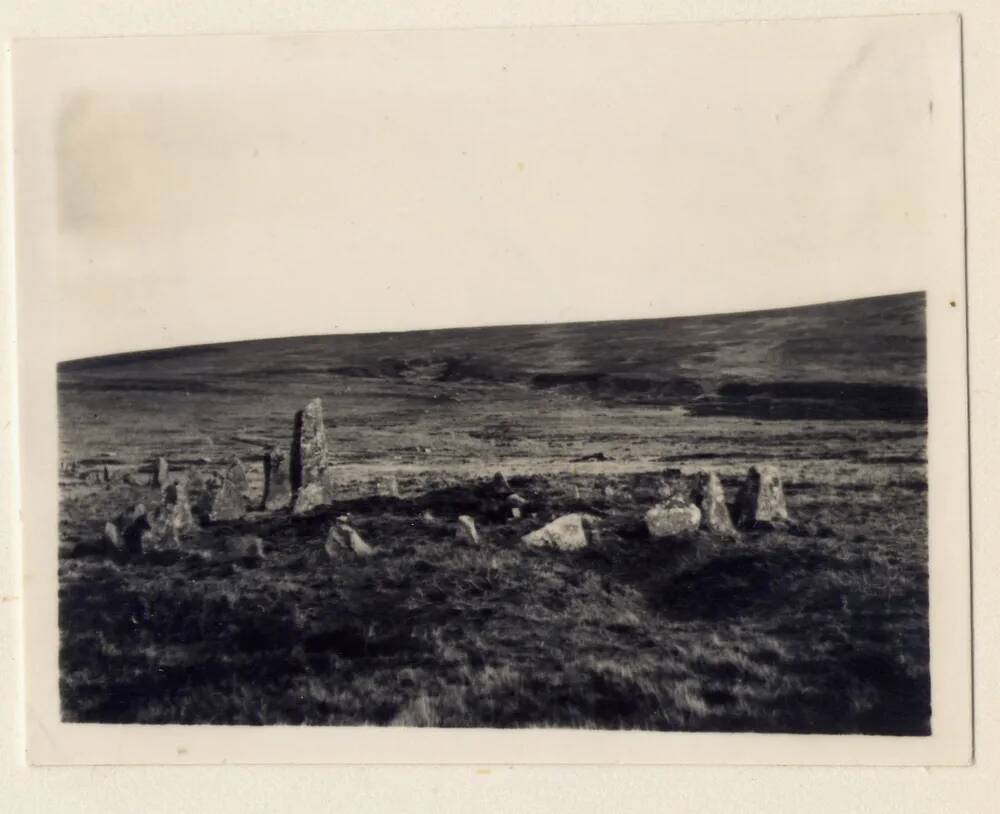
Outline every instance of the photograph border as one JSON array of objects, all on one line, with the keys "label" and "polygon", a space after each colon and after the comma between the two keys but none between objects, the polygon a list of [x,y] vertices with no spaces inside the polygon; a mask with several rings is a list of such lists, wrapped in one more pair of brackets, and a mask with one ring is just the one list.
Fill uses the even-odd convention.
[{"label": "photograph border", "polygon": [[[55,546],[24,545],[27,718],[29,760],[37,765],[270,763],[489,764],[771,765],[967,765],[971,759],[971,626],[969,620],[969,545],[962,556],[932,544],[930,572],[934,734],[928,738],[711,733],[583,732],[576,730],[422,730],[358,727],[215,727],[64,724],[51,714],[58,709],[58,685],[53,679],[53,633],[58,641],[55,602]],[[957,279],[946,279],[928,288],[928,470],[930,489],[929,539],[940,540],[970,526],[968,434],[957,448],[947,428],[969,425],[967,365],[954,366],[954,351],[967,349],[965,298],[953,289]],[[19,293],[21,461],[23,540],[49,539],[52,531],[57,464],[51,431],[55,414],[55,353],[50,324],[41,311],[51,296],[53,272],[32,263],[25,236],[19,233],[18,258],[22,266]],[[953,257],[965,290],[963,224],[950,229]],[[962,219],[961,183],[946,191]],[[961,152],[951,157],[961,176]],[[958,17],[950,16],[951,25],[958,31]],[[15,58],[15,86],[19,80]]]}]

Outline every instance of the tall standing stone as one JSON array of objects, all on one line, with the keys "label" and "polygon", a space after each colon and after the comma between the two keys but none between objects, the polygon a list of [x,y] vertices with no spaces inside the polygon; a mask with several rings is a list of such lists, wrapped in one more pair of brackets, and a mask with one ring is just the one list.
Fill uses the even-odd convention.
[{"label": "tall standing stone", "polygon": [[240,519],[246,512],[246,494],[248,487],[246,471],[241,461],[234,457],[224,475],[218,489],[213,498],[209,516],[210,520],[214,521]]},{"label": "tall standing stone", "polygon": [[724,536],[735,536],[736,532],[725,499],[725,492],[717,473],[713,472],[701,472],[696,476],[695,489],[697,502],[701,512],[701,522],[704,527],[713,533]]},{"label": "tall standing stone", "polygon": [[290,479],[290,463],[288,454],[279,448],[274,448],[264,456],[264,492],[263,507],[267,512],[289,507],[292,495]]},{"label": "tall standing stone", "polygon": [[776,467],[768,465],[751,467],[740,491],[737,501],[739,514],[738,521],[740,526],[747,527],[758,525],[772,525],[788,522],[789,516],[780,475]]},{"label": "tall standing stone", "polygon": [[305,512],[329,502],[331,496],[330,475],[327,469],[327,446],[321,399],[317,398],[307,403],[306,407],[295,415],[294,433],[291,454],[291,486],[294,493],[293,512],[298,513]]}]

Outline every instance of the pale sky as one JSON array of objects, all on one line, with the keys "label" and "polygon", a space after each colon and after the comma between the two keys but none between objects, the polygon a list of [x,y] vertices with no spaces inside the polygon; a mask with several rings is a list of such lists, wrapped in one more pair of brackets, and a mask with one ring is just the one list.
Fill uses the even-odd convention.
[{"label": "pale sky", "polygon": [[59,359],[193,343],[303,334],[662,316],[772,307],[955,285],[961,270],[961,142],[957,22],[939,17],[791,23],[193,38],[19,43],[14,54],[20,303],[53,321],[53,353]]}]

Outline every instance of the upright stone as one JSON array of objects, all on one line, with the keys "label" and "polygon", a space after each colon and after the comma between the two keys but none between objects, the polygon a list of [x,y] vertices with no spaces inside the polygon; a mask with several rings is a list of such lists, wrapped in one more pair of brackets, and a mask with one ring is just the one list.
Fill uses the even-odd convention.
[{"label": "upright stone", "polygon": [[155,545],[164,545],[173,546],[179,543],[181,536],[191,531],[196,526],[190,503],[185,481],[166,483],[162,493],[162,503],[154,509],[152,516],[148,518],[148,539]]},{"label": "upright stone", "polygon": [[725,499],[725,493],[721,482],[716,472],[702,472],[697,475],[695,487],[697,500],[701,513],[701,522],[704,527],[713,533],[724,536],[735,536],[736,532]]},{"label": "upright stone", "polygon": [[506,477],[502,471],[497,471],[494,476],[492,482],[494,489],[498,494],[506,496],[512,492],[510,485]]},{"label": "upright stone", "polygon": [[267,512],[289,507],[292,495],[290,479],[289,455],[279,448],[274,448],[264,456],[264,492],[263,507]]},{"label": "upright stone", "polygon": [[327,446],[321,399],[317,398],[307,403],[304,409],[296,413],[291,454],[291,487],[294,493],[293,512],[298,513],[305,512],[329,502],[330,498],[330,475],[327,469]]},{"label": "upright stone", "polygon": [[243,517],[246,512],[246,500],[245,495],[248,488],[246,471],[241,461],[234,457],[224,475],[218,489],[213,498],[209,516],[210,521],[233,520]]},{"label": "upright stone", "polygon": [[155,462],[152,480],[152,485],[163,488],[167,485],[169,476],[169,464],[165,458],[159,457]]},{"label": "upright stone", "polygon": [[467,515],[462,515],[458,517],[456,533],[457,538],[471,545],[475,546],[479,545],[480,539],[473,518]]},{"label": "upright stone", "polygon": [[746,528],[758,525],[773,525],[788,522],[789,516],[780,475],[776,467],[768,465],[751,467],[741,489],[737,500],[739,525]]},{"label": "upright stone", "polygon": [[308,402],[304,409],[296,413],[291,458],[291,486],[296,490],[313,483],[321,483],[327,462],[327,449],[325,428],[321,400],[317,398]]},{"label": "upright stone", "polygon": [[109,521],[105,523],[103,534],[103,538],[106,544],[117,550],[121,546],[119,531],[116,525],[113,522]]}]

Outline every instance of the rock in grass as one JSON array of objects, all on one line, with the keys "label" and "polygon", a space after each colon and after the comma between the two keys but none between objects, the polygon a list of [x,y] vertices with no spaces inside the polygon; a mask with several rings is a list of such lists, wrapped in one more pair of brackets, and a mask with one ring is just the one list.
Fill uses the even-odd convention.
[{"label": "rock in grass", "polygon": [[103,539],[105,543],[115,549],[119,549],[121,544],[118,526],[109,520],[104,526],[103,535]]},{"label": "rock in grass", "polygon": [[648,510],[645,515],[645,523],[650,537],[656,540],[668,538],[688,536],[698,529],[701,519],[701,511],[694,504],[682,505],[659,504]]},{"label": "rock in grass", "polygon": [[721,482],[716,472],[701,472],[696,476],[695,485],[696,500],[701,512],[701,523],[704,528],[717,535],[731,537],[737,534],[725,500],[725,493]]},{"label": "rock in grass", "polygon": [[169,472],[169,465],[167,459],[160,457],[155,460],[151,485],[162,488],[166,486],[168,482]]},{"label": "rock in grass", "polygon": [[341,551],[349,550],[359,557],[371,556],[375,553],[375,549],[363,540],[358,531],[346,523],[339,521],[329,529],[324,547],[330,559],[335,559]]},{"label": "rock in grass", "polygon": [[467,515],[463,515],[458,517],[456,533],[457,538],[471,545],[479,545],[480,541],[479,535],[473,518]]},{"label": "rock in grass", "polygon": [[349,543],[345,536],[340,533],[336,526],[331,526],[328,530],[324,545],[324,549],[328,556],[332,560],[337,559],[338,555],[349,547]]},{"label": "rock in grass", "polygon": [[751,467],[737,497],[738,522],[741,527],[748,528],[756,526],[771,526],[789,522],[789,517],[780,474],[775,466],[763,465]]},{"label": "rock in grass", "polygon": [[518,507],[524,507],[529,501],[525,498],[519,494],[514,493],[507,497],[507,501],[511,506]]},{"label": "rock in grass", "polygon": [[522,518],[522,509],[516,506],[511,508],[511,518],[516,520]]},{"label": "rock in grass", "polygon": [[275,447],[264,456],[264,495],[262,505],[265,511],[274,511],[289,507],[292,497],[290,473],[290,459],[288,454],[282,449]]},{"label": "rock in grass", "polygon": [[506,477],[502,471],[497,471],[493,477],[492,482],[493,488],[498,494],[506,496],[512,492],[510,485]]},{"label": "rock in grass", "polygon": [[246,501],[245,497],[248,487],[246,471],[241,461],[234,457],[223,476],[221,483],[213,496],[209,516],[210,521],[222,521],[238,519],[244,516],[246,512]]},{"label": "rock in grass", "polygon": [[164,487],[162,503],[148,516],[149,532],[146,540],[154,544],[172,546],[177,544],[182,536],[194,529],[195,523],[188,496],[186,482],[171,482]]},{"label": "rock in grass", "polygon": [[589,515],[574,513],[559,517],[543,527],[522,537],[522,541],[527,545],[539,547],[552,547],[562,550],[572,550],[585,548],[589,543],[588,531],[595,519]]},{"label": "rock in grass", "polygon": [[364,541],[358,532],[353,527],[347,527],[346,530],[348,537],[350,547],[354,554],[358,556],[366,557],[375,553],[374,548]]}]

